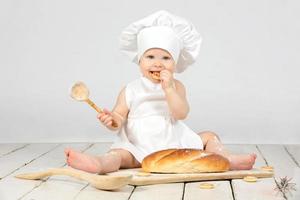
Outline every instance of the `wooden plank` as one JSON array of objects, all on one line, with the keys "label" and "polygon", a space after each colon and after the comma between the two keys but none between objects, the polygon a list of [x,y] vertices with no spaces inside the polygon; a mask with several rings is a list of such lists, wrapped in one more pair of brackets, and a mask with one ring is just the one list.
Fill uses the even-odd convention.
[{"label": "wooden plank", "polygon": [[184,183],[173,183],[171,184],[161,184],[142,186],[137,186],[134,191],[130,198],[130,200],[142,200],[140,199],[147,200],[151,200],[155,199],[164,200],[171,200],[169,199],[176,200],[181,200],[183,195]]},{"label": "wooden plank", "polygon": [[285,148],[288,153],[291,157],[298,167],[300,167],[300,144],[295,144],[291,145],[285,145]]},{"label": "wooden plank", "polygon": [[[217,200],[221,199],[224,200],[233,200],[233,198],[230,183],[229,181],[207,181],[203,182],[200,182],[186,183],[185,188],[184,196],[184,200],[196,200],[200,199],[199,196],[202,199],[207,199],[212,200],[216,199]],[[209,183],[214,184],[214,188],[212,189],[201,189],[200,186],[201,183]]]},{"label": "wooden plank", "polygon": [[287,176],[287,177],[292,178],[292,182],[297,183],[296,187],[297,191],[294,191],[291,195],[287,193],[285,194],[285,198],[291,200],[299,200],[300,198],[300,171],[299,167],[290,156],[284,147],[285,146],[279,145],[258,145],[259,149],[268,163],[270,165],[274,167],[275,171],[275,179],[278,184],[280,182],[280,178]]},{"label": "wooden plank", "polygon": [[0,158],[0,165],[1,163],[0,170],[0,178],[2,179],[9,175],[9,174],[33,161],[47,152],[52,150],[52,149],[57,147],[57,144],[34,144],[26,146],[26,147],[5,156],[1,157]]},{"label": "wooden plank", "polygon": [[46,200],[69,200],[74,199],[76,195],[80,190],[86,186],[86,184],[85,183],[72,178],[68,178],[66,179],[58,177],[54,177],[49,179],[45,182],[40,185],[32,191],[27,195],[20,199],[25,200],[41,200],[39,199]]},{"label": "wooden plank", "polygon": [[273,200],[281,200],[285,199],[280,193],[276,194],[278,193],[274,190],[276,184],[274,180],[272,179],[259,179],[258,181],[254,183],[246,182],[242,180],[233,180],[232,183],[234,194],[236,200],[250,200],[254,199]]},{"label": "wooden plank", "polygon": [[80,191],[74,199],[79,200],[127,200],[130,196],[134,188],[133,186],[126,186],[118,190],[112,191],[106,191],[95,189],[94,187],[88,186],[87,186]]},{"label": "wooden plank", "polygon": [[293,145],[285,145],[285,149],[290,156],[298,167],[299,168],[295,168],[294,172],[295,172],[293,180],[293,182],[297,183],[296,188],[297,192],[295,193],[298,193],[293,195],[298,196],[293,198],[296,199],[298,197],[300,200],[299,196],[300,190],[300,157],[300,144],[295,144]]},{"label": "wooden plank", "polygon": [[264,157],[267,161],[269,165],[273,166],[275,170],[275,176],[276,180],[280,177],[288,176],[293,178],[294,174],[294,170],[298,168],[296,164],[293,160],[289,155],[285,149],[284,146],[280,145],[258,145],[258,146]]},{"label": "wooden plank", "polygon": [[[75,198],[77,199],[85,196],[85,199],[91,199],[96,192],[96,190],[89,188],[87,183],[82,181],[78,181],[69,177],[61,176],[55,176],[50,178],[23,198],[21,198],[26,200],[37,199],[50,200],[54,199],[59,200],[73,199]],[[85,152],[93,155],[102,154],[108,150],[110,143],[99,143],[90,148]],[[112,193],[106,192],[107,199],[113,198],[114,196],[122,197],[126,197],[123,199],[128,199],[131,193],[131,190],[125,188],[117,192],[123,193],[125,194],[116,195]],[[99,190],[98,190],[99,193],[104,192]],[[82,192],[86,190],[88,192]],[[127,187],[130,188],[130,186]],[[44,195],[47,194],[47,196]]]},{"label": "wooden plank", "polygon": [[[265,178],[261,179],[258,179],[258,181],[254,183],[244,182],[246,181],[234,179],[231,182],[235,199],[238,200],[258,199],[271,200],[284,199],[281,195],[277,195],[277,193],[274,189],[276,185],[276,184],[273,178]],[[258,150],[255,145],[226,145],[226,146],[230,151],[231,152],[235,154],[242,154],[255,153],[257,154],[257,158],[255,163],[254,168],[261,168],[262,166],[266,166],[266,161],[265,163],[264,157],[261,156],[259,151]]]},{"label": "wooden plank", "polygon": [[23,148],[27,146],[29,144],[24,144],[18,143],[20,144],[8,143],[2,144],[4,143],[0,144],[0,157],[7,155]]},{"label": "wooden plank", "polygon": [[[35,188],[42,184],[42,181],[37,180],[35,181],[26,180],[18,179],[14,177],[16,174],[29,172],[34,171],[39,171],[54,167],[60,167],[65,165],[64,147],[71,146],[76,149],[81,150],[87,148],[89,144],[73,144],[71,145],[61,145],[44,155],[38,158],[31,162],[27,165],[19,169],[4,179],[0,181],[0,199],[6,200],[7,199],[18,199],[25,195],[31,191]],[[43,144],[37,149],[41,150],[48,146],[47,144]],[[32,151],[31,153],[28,154],[32,155]]]}]

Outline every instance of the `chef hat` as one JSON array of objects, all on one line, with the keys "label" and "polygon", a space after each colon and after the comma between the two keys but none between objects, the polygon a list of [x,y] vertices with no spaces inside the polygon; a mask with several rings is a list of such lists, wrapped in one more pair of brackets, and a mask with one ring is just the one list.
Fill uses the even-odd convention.
[{"label": "chef hat", "polygon": [[186,20],[162,10],[152,14],[131,24],[121,33],[120,40],[121,51],[128,55],[132,61],[138,64],[140,58],[148,49],[155,48],[160,48],[168,51],[172,56],[176,63],[176,67],[175,71],[179,73],[185,70],[190,65],[195,62],[195,60],[198,55],[200,49],[201,41],[202,40],[200,35],[192,24]]}]

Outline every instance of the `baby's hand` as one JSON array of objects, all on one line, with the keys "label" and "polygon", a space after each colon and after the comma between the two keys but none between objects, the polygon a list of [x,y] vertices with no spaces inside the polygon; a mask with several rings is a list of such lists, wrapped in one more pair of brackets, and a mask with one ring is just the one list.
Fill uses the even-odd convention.
[{"label": "baby's hand", "polygon": [[108,111],[110,110],[104,109],[103,108],[103,112],[98,115],[97,117],[103,125],[112,130],[118,128],[117,124],[115,123],[114,118],[112,112]]},{"label": "baby's hand", "polygon": [[173,76],[171,72],[167,70],[162,70],[160,73],[160,75],[162,87],[165,90],[170,88],[174,88],[174,81]]}]

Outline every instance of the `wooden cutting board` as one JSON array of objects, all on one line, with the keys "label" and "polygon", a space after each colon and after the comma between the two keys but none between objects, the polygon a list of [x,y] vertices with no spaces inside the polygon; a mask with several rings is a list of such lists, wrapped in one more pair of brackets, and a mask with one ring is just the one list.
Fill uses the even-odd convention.
[{"label": "wooden cutting board", "polygon": [[137,168],[133,169],[119,170],[118,172],[108,173],[113,175],[122,174],[129,174],[134,175],[129,184],[137,186],[145,185],[158,184],[166,183],[185,182],[212,180],[238,179],[242,179],[246,176],[254,176],[258,178],[269,178],[273,177],[274,173],[269,171],[266,171],[258,169],[247,170],[231,171],[216,173],[204,173],[182,174],[163,174],[153,173],[147,174],[142,172],[141,168]]}]

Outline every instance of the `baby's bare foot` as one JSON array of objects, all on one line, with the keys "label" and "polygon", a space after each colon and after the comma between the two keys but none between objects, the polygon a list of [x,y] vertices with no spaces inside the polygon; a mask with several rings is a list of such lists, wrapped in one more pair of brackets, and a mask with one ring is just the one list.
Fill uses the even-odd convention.
[{"label": "baby's bare foot", "polygon": [[97,173],[101,172],[101,163],[99,158],[95,156],[92,156],[87,154],[81,153],[70,148],[66,148],[64,152],[65,152],[66,157],[66,161],[68,165],[76,169],[77,169],[92,173]]},{"label": "baby's bare foot", "polygon": [[228,158],[230,162],[230,170],[248,170],[252,169],[255,162],[256,158],[257,157],[255,153],[251,153],[253,154],[236,155],[230,155],[226,158]]}]

